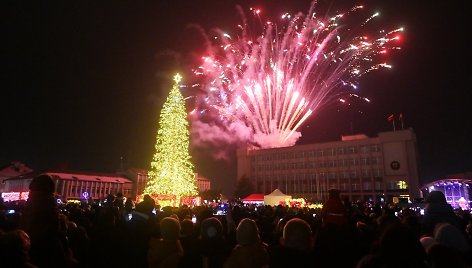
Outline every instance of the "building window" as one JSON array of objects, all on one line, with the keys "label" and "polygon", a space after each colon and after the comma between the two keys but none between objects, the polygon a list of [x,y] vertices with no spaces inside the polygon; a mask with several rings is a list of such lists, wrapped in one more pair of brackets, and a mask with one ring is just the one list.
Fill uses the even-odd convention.
[{"label": "building window", "polygon": [[353,178],[358,178],[358,176],[357,171],[353,170],[352,172],[351,170],[350,177]]},{"label": "building window", "polygon": [[319,157],[323,157],[324,155],[324,151],[322,150],[318,150],[317,153],[318,158]]},{"label": "building window", "polygon": [[374,144],[373,146],[372,144],[370,148],[372,152],[380,152],[380,146],[377,144]]},{"label": "building window", "polygon": [[380,158],[376,157],[374,157],[370,159],[372,165],[377,165],[381,164]]},{"label": "building window", "polygon": [[332,148],[328,148],[327,150],[326,148],[326,155],[331,156],[335,155],[336,153],[336,149]]},{"label": "building window", "polygon": [[387,184],[387,190],[394,190],[398,189],[397,186],[397,182],[395,181],[388,181]]},{"label": "building window", "polygon": [[345,153],[345,149],[342,147],[338,148],[337,149],[337,155],[343,155]]},{"label": "building window", "polygon": [[312,151],[309,151],[308,153],[308,157],[313,158],[315,155],[316,154]]},{"label": "building window", "polygon": [[406,182],[404,181],[398,181],[396,182],[398,189],[408,189],[408,186]]},{"label": "building window", "polygon": [[329,160],[328,163],[329,167],[336,167],[336,161],[334,160]]},{"label": "building window", "polygon": [[369,163],[369,159],[367,158],[361,158],[360,160],[360,164],[364,166],[368,165]]},{"label": "building window", "polygon": [[370,178],[370,171],[368,170],[362,170],[362,177],[365,178]]},{"label": "building window", "polygon": [[368,181],[364,181],[363,184],[363,190],[366,191],[371,191],[372,189],[372,182]]},{"label": "building window", "polygon": [[352,181],[351,184],[351,191],[360,191],[360,185],[358,181]]},{"label": "building window", "polygon": [[343,191],[344,192],[349,190],[349,185],[348,180],[344,179],[340,181],[340,186],[339,184],[340,191]]},{"label": "building window", "polygon": [[374,185],[375,190],[378,191],[383,190],[382,183],[383,182],[379,180],[375,180]]},{"label": "building window", "polygon": [[345,171],[344,170],[341,174],[341,178],[347,179],[351,176],[349,176],[349,172]]},{"label": "building window", "polygon": [[359,161],[356,159],[349,159],[348,161],[350,166],[357,166]]},{"label": "building window", "polygon": [[364,153],[369,153],[369,147],[365,145],[364,146],[360,146],[359,151],[360,149],[360,153],[366,154]]},{"label": "building window", "polygon": [[382,170],[378,168],[377,168],[373,170],[373,176],[376,178],[382,178],[383,174]]},{"label": "building window", "polygon": [[350,154],[354,154],[357,153],[357,147],[351,146],[353,147],[349,147],[348,149],[348,153]]}]

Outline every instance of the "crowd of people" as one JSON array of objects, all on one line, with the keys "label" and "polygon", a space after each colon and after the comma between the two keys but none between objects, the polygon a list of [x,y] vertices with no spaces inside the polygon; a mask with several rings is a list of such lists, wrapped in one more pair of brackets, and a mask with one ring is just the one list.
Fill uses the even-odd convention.
[{"label": "crowd of people", "polygon": [[100,202],[90,202],[58,204],[53,196],[54,184],[50,177],[42,175],[31,181],[29,199],[25,202],[0,203],[0,253],[1,267],[55,267],[68,268],[107,267],[194,267],[198,268],[233,267],[360,267],[472,267],[472,224],[470,211],[454,211],[441,192],[431,192],[426,201],[424,215],[408,207],[402,209],[392,205],[355,203],[340,199],[339,191],[333,189],[329,193],[329,198],[321,209],[299,208],[279,206],[245,206],[231,203],[223,212],[215,215],[213,207],[201,206],[159,207],[151,197],[145,195],[143,201],[136,204],[117,193]]}]

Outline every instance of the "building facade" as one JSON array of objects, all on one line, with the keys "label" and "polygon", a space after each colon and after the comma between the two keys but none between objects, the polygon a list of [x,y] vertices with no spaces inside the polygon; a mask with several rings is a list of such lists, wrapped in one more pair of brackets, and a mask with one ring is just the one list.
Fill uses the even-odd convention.
[{"label": "building facade", "polygon": [[208,179],[199,175],[200,174],[195,173],[196,182],[197,188],[200,193],[203,192],[207,191],[211,189],[211,181]]},{"label": "building facade", "polygon": [[412,129],[379,133],[377,137],[369,137],[362,135],[343,136],[341,141],[266,149],[242,149],[238,151],[238,161],[237,178],[248,177],[253,183],[257,193],[267,194],[278,188],[283,192],[294,197],[301,197],[322,201],[326,200],[328,190],[334,188],[340,190],[342,195],[353,201],[359,200],[372,201],[391,201],[395,198],[408,198],[412,199],[420,197],[417,143],[415,134]]},{"label": "building facade", "polygon": [[0,167],[0,193],[4,192],[5,183],[3,183],[4,180],[10,178],[15,177],[26,174],[31,173],[33,170],[24,164],[18,161],[13,161],[7,165]]},{"label": "building facade", "polygon": [[148,179],[149,179],[148,172],[147,170],[138,168],[131,168],[127,170],[125,171],[127,172],[122,173],[124,176],[132,181],[133,186],[131,195],[133,199],[138,195],[142,195],[147,183]]},{"label": "building facade", "polygon": [[[53,179],[55,186],[55,193],[60,199],[67,200],[75,199],[78,200],[91,198],[95,200],[105,199],[110,194],[122,193],[126,197],[130,197],[132,193],[133,187],[132,181],[122,176],[116,175],[91,174],[62,172],[44,172],[43,174],[49,175]],[[4,191],[1,196],[7,200],[9,196],[13,197],[18,195],[20,200],[22,196],[28,196],[29,186],[34,177],[40,175],[36,173],[32,173],[8,179],[4,181]]]},{"label": "building facade", "polygon": [[[100,200],[105,198],[110,194],[122,193],[126,197],[134,200],[137,196],[142,195],[149,178],[148,173],[145,169],[131,168],[125,171],[114,174],[108,174],[77,172],[46,172],[40,173],[34,172],[10,177],[2,180],[2,190],[0,192],[6,201],[10,201],[22,199],[25,200],[28,198],[29,186],[33,178],[41,174],[47,174],[53,179],[56,188],[55,191],[58,197],[64,200],[75,199],[84,199],[86,196],[96,200]],[[195,172],[196,184],[200,193],[211,189],[211,182],[209,179],[199,176]]]}]

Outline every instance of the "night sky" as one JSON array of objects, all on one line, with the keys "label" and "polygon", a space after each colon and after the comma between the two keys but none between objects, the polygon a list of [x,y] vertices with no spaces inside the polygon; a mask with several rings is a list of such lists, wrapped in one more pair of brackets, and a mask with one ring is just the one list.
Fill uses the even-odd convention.
[{"label": "night sky", "polygon": [[[251,6],[262,8],[264,16],[307,11],[311,1],[194,1],[2,1],[2,61],[3,67],[1,96],[0,167],[12,161],[20,161],[36,170],[64,168],[71,170],[114,172],[122,166],[129,167],[149,168],[153,153],[160,109],[172,85],[171,77],[177,70],[188,77],[203,49],[202,38],[188,26],[196,23],[207,30],[217,27],[232,33],[240,21],[235,5],[241,4],[245,10]],[[360,2],[373,12],[380,11],[381,15],[376,21],[390,29],[403,26],[405,30],[401,42],[402,50],[392,52],[389,58],[394,68],[370,73],[360,80],[359,94],[373,100],[369,104],[353,101],[351,106],[330,105],[311,117],[301,130],[303,135],[298,144],[339,140],[341,135],[363,133],[373,136],[379,132],[392,130],[392,124],[385,119],[391,114],[403,114],[405,127],[412,127],[418,137],[421,178],[424,182],[453,173],[459,173],[472,170],[471,84],[470,9],[466,7],[467,1],[369,1],[364,2],[344,1],[319,1],[325,6],[331,5],[334,12],[338,6],[349,7]],[[212,149],[192,147],[192,153],[197,172],[212,179],[215,187],[228,192],[236,176],[234,157],[229,162],[211,159]]]}]

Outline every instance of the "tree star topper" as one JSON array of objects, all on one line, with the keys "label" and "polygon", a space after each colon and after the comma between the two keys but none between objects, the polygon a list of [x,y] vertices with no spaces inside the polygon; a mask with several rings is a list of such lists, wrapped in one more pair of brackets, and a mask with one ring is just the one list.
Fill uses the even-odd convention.
[{"label": "tree star topper", "polygon": [[177,73],[174,77],[174,82],[175,80],[176,84],[180,84],[179,83],[182,79],[182,75],[181,77],[179,73]]}]

